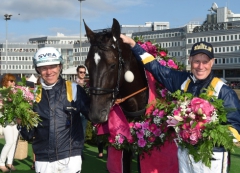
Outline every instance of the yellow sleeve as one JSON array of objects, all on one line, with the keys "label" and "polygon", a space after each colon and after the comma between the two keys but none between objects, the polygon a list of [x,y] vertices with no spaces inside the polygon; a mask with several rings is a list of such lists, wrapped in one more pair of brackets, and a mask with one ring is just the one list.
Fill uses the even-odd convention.
[{"label": "yellow sleeve", "polygon": [[239,141],[240,141],[240,135],[236,129],[232,127],[229,127],[229,129],[232,133],[235,138]]}]

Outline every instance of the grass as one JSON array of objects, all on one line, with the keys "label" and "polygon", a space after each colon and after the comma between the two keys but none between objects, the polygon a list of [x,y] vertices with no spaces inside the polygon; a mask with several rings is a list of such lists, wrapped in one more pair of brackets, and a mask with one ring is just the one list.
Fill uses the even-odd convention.
[{"label": "grass", "polygon": [[[97,147],[94,145],[85,144],[84,154],[84,158],[82,166],[82,169],[81,173],[97,173],[95,172],[102,173],[109,173],[106,169],[106,150],[104,150],[104,158],[101,159],[97,157],[98,153]],[[13,164],[17,169],[17,171],[13,171],[11,172],[24,173],[34,173],[34,171],[29,169],[31,168],[32,162],[32,148],[30,143],[28,146],[28,156],[26,159],[22,160],[17,160],[15,159]],[[237,147],[234,148],[235,152],[231,154],[231,164],[230,173],[239,173],[240,153],[240,147],[235,146]],[[132,169],[132,173],[138,173],[137,170],[137,164],[135,160],[134,159]],[[0,139],[0,148],[1,150],[5,142],[4,139]]]}]

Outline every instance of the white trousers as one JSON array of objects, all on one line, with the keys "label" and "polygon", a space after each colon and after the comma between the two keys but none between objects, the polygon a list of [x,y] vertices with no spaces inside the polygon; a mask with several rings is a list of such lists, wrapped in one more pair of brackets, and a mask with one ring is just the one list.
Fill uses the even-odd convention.
[{"label": "white trousers", "polygon": [[7,125],[4,129],[3,127],[3,132],[5,140],[5,144],[3,148],[2,149],[0,159],[0,166],[4,166],[7,159],[7,164],[11,164],[13,163],[13,159],[16,146],[18,135],[18,131],[16,125]]},{"label": "white trousers", "polygon": [[81,172],[82,160],[80,154],[79,156],[75,156],[68,158],[63,159],[58,161],[51,162],[35,161],[35,169],[36,173],[79,173]]},{"label": "white trousers", "polygon": [[213,152],[213,154],[212,158],[214,158],[214,160],[211,160],[211,166],[210,168],[206,166],[201,162],[195,162],[192,156],[188,154],[188,150],[187,149],[183,149],[179,147],[178,150],[179,169],[179,173],[227,173],[228,169],[228,152]]}]

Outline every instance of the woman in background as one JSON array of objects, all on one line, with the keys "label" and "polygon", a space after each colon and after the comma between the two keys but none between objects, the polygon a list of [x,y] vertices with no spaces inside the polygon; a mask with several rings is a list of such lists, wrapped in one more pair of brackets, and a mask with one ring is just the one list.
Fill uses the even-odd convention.
[{"label": "woman in background", "polygon": [[[18,136],[18,131],[16,126],[18,126],[13,122],[12,122],[3,127],[3,133],[5,140],[5,144],[3,148],[2,149],[0,157],[0,170],[3,172],[7,172],[10,170],[8,169],[15,170],[17,169],[12,165],[13,161],[16,144]],[[2,79],[1,82],[1,86],[4,87],[14,87],[15,85],[16,78],[14,75],[10,74],[6,74]],[[7,159],[7,163],[6,161]]]}]

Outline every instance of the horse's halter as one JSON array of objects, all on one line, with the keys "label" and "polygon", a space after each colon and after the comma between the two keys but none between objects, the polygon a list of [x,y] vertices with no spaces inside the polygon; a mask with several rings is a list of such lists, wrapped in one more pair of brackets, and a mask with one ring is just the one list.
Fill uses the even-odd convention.
[{"label": "horse's halter", "polygon": [[[105,45],[101,42],[99,42],[96,44],[91,44],[91,46],[97,46],[99,49],[107,51],[108,50],[111,48],[115,48],[113,49],[117,50],[119,57],[118,74],[117,82],[116,87],[112,89],[107,88],[91,87],[90,85],[89,90],[90,94],[95,95],[102,95],[106,94],[113,93],[113,101],[115,100],[117,95],[118,95],[119,91],[119,87],[120,83],[121,75],[122,68],[124,61],[122,57],[122,51],[119,46],[119,41],[117,40],[115,41],[116,45],[116,48],[112,47],[114,46],[109,46]],[[102,92],[99,92],[100,91]]]}]

